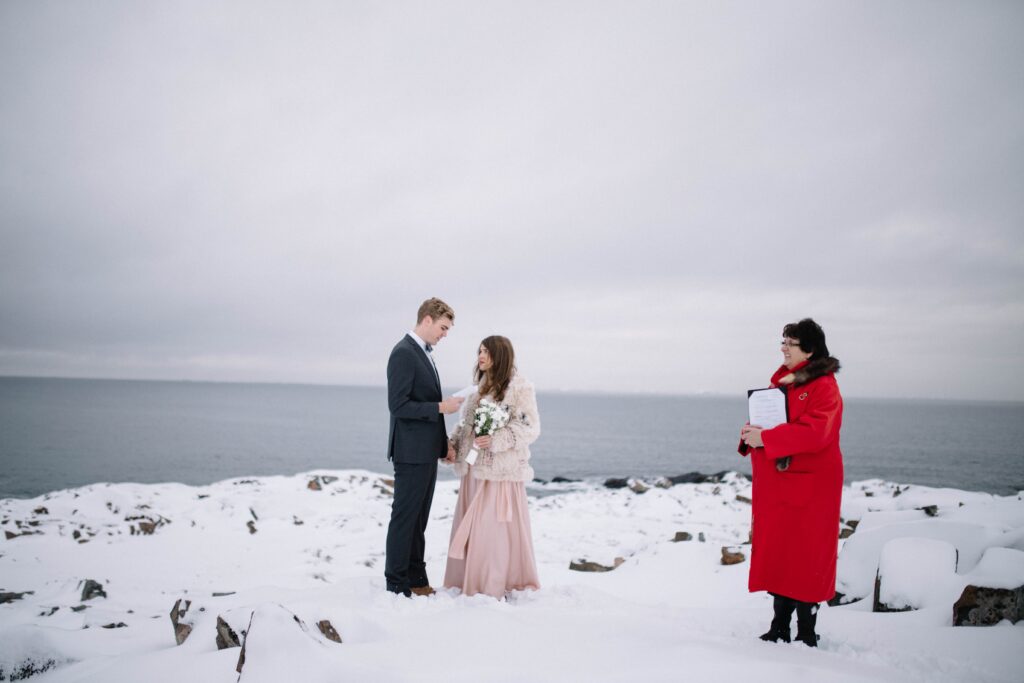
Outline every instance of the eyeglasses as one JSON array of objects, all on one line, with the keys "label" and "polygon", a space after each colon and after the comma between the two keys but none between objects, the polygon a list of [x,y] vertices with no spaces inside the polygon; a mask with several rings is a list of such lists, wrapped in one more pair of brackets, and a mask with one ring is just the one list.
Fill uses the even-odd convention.
[{"label": "eyeglasses", "polygon": [[781,342],[781,346],[792,348],[799,347],[801,342],[784,339]]}]

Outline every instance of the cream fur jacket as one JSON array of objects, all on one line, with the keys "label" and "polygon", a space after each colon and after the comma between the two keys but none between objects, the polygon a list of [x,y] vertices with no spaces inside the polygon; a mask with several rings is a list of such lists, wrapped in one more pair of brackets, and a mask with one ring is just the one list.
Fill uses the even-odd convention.
[{"label": "cream fur jacket", "polygon": [[464,404],[463,418],[450,437],[450,441],[456,452],[454,470],[461,477],[471,470],[475,479],[506,481],[532,481],[535,472],[528,462],[531,456],[529,447],[540,435],[540,423],[533,384],[514,373],[501,404],[510,414],[509,423],[492,434],[492,445],[490,449],[481,450],[475,464],[471,467],[464,461],[475,437],[472,426],[474,412],[481,399],[478,393],[473,393]]}]

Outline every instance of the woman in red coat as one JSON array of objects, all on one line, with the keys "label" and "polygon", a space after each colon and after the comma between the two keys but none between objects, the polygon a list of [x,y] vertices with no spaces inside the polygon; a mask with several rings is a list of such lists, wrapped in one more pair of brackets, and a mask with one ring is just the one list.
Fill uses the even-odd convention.
[{"label": "woman in red coat", "polygon": [[761,636],[762,640],[790,642],[790,620],[795,609],[798,618],[797,639],[812,647],[817,645],[815,626],[818,603],[831,599],[835,592],[836,567],[843,472],[840,438],[843,404],[835,376],[841,364],[829,354],[822,328],[810,318],[784,326],[782,344],[783,364],[772,376],[770,385],[785,388],[789,422],[767,430],[751,424],[742,428],[739,452],[751,458],[753,476],[752,553],[749,577],[749,591],[769,591],[774,597],[774,617],[769,631]]}]

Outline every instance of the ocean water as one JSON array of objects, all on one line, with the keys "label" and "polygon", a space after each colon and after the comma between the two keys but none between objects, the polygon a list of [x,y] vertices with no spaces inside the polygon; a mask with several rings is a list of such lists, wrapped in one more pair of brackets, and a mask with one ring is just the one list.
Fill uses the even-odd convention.
[{"label": "ocean water", "polygon": [[[289,474],[318,468],[392,471],[386,456],[388,419],[385,389],[360,387],[22,378],[0,378],[0,497],[32,497],[53,490],[100,482],[178,482],[200,485],[232,477]],[[539,393],[542,435],[531,451],[538,478],[602,479],[608,477],[674,475],[692,471],[713,472],[732,469],[749,473],[749,463],[734,451],[745,416],[745,397],[697,396],[639,396]],[[899,482],[1010,494],[1024,489],[1024,403],[846,399],[842,436],[846,481],[875,478]]]}]

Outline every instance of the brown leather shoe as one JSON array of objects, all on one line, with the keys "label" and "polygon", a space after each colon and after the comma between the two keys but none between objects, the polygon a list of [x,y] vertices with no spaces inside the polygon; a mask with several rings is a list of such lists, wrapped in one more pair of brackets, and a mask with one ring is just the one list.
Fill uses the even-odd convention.
[{"label": "brown leather shoe", "polygon": [[421,587],[412,587],[410,590],[414,595],[426,597],[435,594],[436,592],[432,587],[428,586],[423,586]]}]

